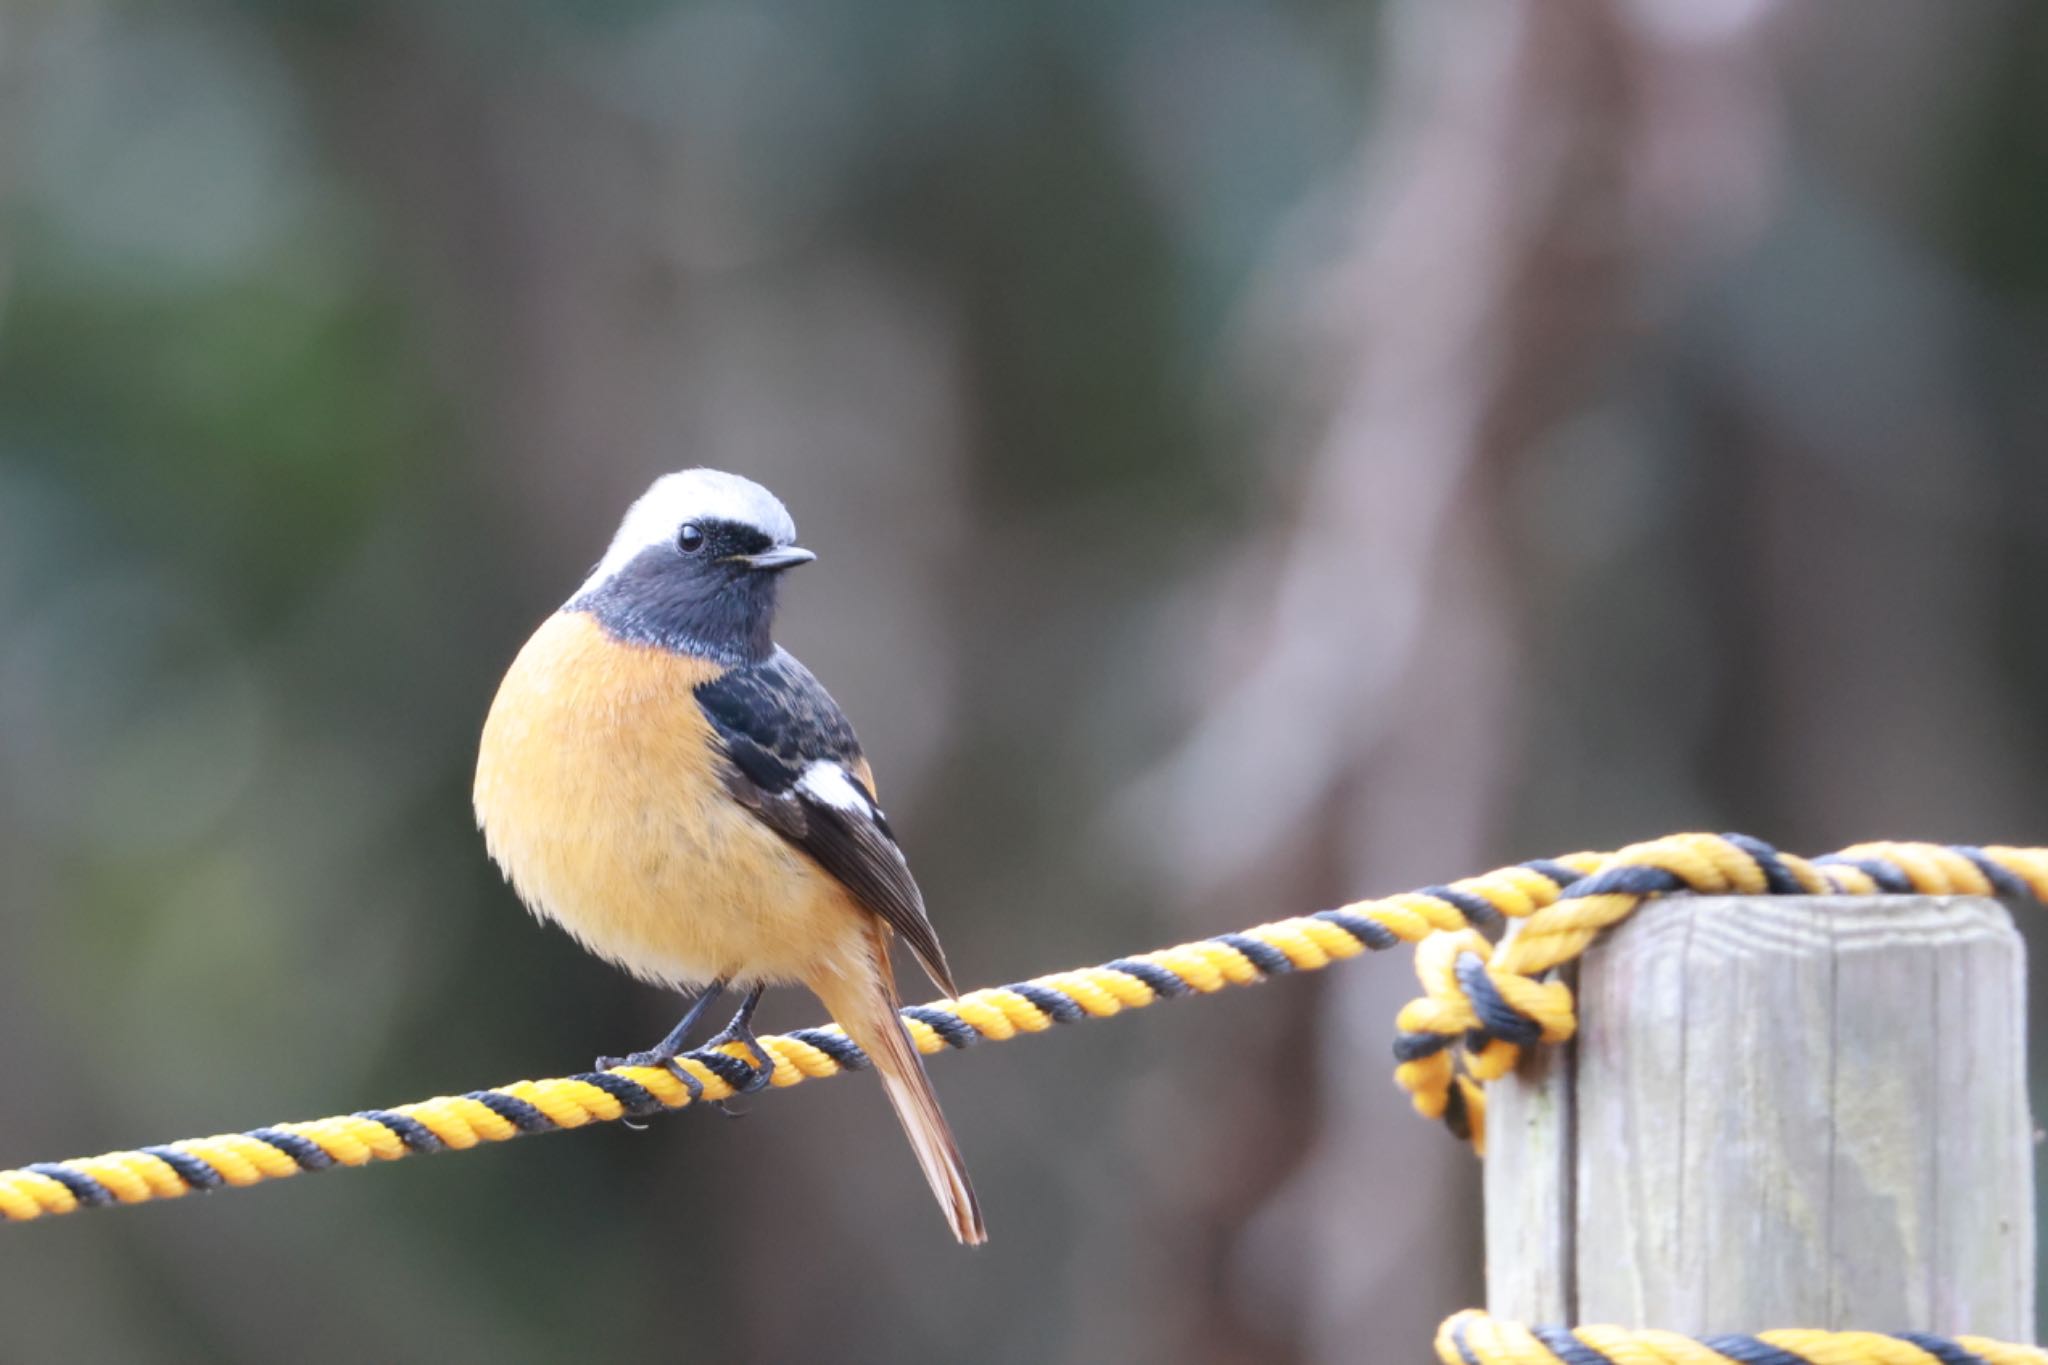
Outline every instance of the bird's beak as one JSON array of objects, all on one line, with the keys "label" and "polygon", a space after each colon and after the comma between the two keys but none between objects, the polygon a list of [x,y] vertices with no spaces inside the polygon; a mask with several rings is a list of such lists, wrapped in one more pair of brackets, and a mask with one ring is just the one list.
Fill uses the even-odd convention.
[{"label": "bird's beak", "polygon": [[783,570],[813,561],[816,557],[813,552],[798,546],[786,546],[751,555],[740,555],[731,557],[733,561],[744,565],[752,571],[771,572]]}]

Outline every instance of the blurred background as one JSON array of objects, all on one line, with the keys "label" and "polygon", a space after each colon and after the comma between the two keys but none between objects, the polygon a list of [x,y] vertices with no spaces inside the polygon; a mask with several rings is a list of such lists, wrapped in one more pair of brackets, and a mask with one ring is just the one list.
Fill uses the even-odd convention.
[{"label": "blurred background", "polygon": [[[962,983],[1000,982],[1539,856],[1695,827],[1743,829],[1807,853],[1874,836],[2039,843],[2048,829],[2044,712],[2048,363],[2048,9],[2020,0],[1194,0],[966,5],[523,0],[6,0],[0,26],[0,1165],[324,1114],[566,1070],[653,1041],[679,1009],[527,918],[484,858],[466,796],[477,730],[503,665],[594,561],[624,506],[660,471],[705,462],[780,491],[825,565],[792,579],[781,631],[856,718]],[[683,1360],[1352,1362],[1420,1360],[1440,1314],[1480,1300],[1474,1165],[1392,1089],[1386,1039],[1414,979],[1404,955],[934,1064],[989,1212],[991,1247],[955,1250],[870,1078],[841,1080],[701,1114],[0,1235],[0,1360],[29,1361]],[[773,1027],[815,1021],[796,992],[765,1006]]]}]

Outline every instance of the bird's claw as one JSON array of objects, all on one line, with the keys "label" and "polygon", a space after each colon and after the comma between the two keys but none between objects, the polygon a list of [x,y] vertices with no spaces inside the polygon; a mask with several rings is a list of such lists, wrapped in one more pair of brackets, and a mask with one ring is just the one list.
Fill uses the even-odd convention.
[{"label": "bird's claw", "polygon": [[664,1055],[657,1051],[650,1050],[629,1054],[622,1057],[600,1056],[594,1061],[597,1071],[610,1071],[622,1067],[659,1067],[667,1070],[685,1086],[691,1103],[701,1102],[704,1097],[702,1083],[682,1065],[679,1054]]},{"label": "bird's claw", "polygon": [[[771,1083],[776,1067],[776,1061],[750,1029],[729,1027],[705,1043],[705,1050],[716,1050],[735,1042],[742,1044],[754,1057],[754,1063],[747,1065],[747,1077],[735,1090],[734,1097],[756,1093],[764,1089]],[[730,1117],[741,1117],[745,1111],[735,1111],[729,1107],[730,1098],[718,1102],[718,1107]]]}]

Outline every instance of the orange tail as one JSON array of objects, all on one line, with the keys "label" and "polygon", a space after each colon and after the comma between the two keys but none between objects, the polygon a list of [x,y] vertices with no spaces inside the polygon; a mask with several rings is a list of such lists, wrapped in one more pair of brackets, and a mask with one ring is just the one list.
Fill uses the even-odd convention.
[{"label": "orange tail", "polygon": [[957,1239],[968,1246],[982,1244],[987,1236],[982,1214],[954,1136],[942,1112],[919,1057],[896,1013],[900,1006],[888,953],[888,929],[876,920],[872,938],[874,971],[856,976],[831,975],[809,983],[833,1017],[872,1060],[922,1170]]}]

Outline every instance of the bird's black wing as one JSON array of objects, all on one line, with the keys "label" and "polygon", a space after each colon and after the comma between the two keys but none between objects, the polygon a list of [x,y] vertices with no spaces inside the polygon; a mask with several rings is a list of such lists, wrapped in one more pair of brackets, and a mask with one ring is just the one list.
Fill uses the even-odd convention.
[{"label": "bird's black wing", "polygon": [[858,902],[903,936],[932,980],[949,996],[958,994],[917,885],[865,778],[867,768],[851,725],[827,691],[798,660],[780,649],[763,662],[736,668],[695,689],[695,697],[723,745],[728,761],[724,778],[734,797],[848,888]]}]

